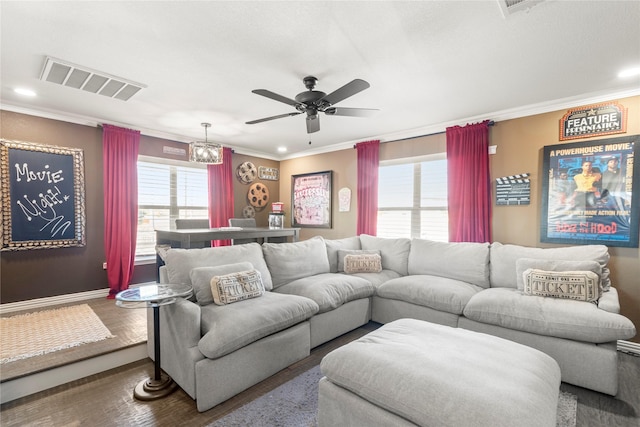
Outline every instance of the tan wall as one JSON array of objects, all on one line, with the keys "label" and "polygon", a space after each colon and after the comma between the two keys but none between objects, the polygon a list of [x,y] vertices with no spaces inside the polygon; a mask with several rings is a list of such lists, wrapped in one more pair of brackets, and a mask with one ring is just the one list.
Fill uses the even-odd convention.
[{"label": "tan wall", "polygon": [[[493,206],[493,241],[539,247],[552,247],[561,245],[540,243],[541,195],[540,175],[542,167],[542,146],[559,144],[559,121],[567,110],[499,122],[490,128],[490,143],[497,146],[497,153],[491,156],[491,174],[493,178],[527,172],[532,174],[531,205],[515,206]],[[356,154],[354,149],[339,151],[280,162],[284,177],[294,174],[326,170],[334,170],[333,213],[334,225],[332,230],[318,229],[302,229],[301,236],[305,239],[317,234],[327,238],[339,238],[354,235],[356,228]],[[640,330],[640,252],[638,248],[625,248],[611,247],[609,251],[611,255],[612,280],[620,295],[621,312],[633,321]],[[386,160],[445,152],[446,140],[444,133],[430,136],[381,144],[380,159]],[[628,133],[609,136],[604,138],[640,134],[640,96],[618,100],[621,104],[628,108]],[[337,212],[337,190],[344,186],[352,189],[351,211],[345,214]],[[280,189],[284,199],[286,212],[290,215],[290,179],[283,178]],[[633,341],[640,342],[638,334]]]},{"label": "tan wall", "polygon": [[[523,206],[493,206],[493,237],[495,241],[541,247],[554,247],[559,245],[540,243],[540,236],[542,187],[540,174],[542,170],[543,146],[563,143],[559,139],[559,122],[566,110],[500,122],[491,128],[491,145],[497,145],[497,153],[491,157],[491,174],[493,178],[527,172],[531,173],[531,204]],[[609,247],[612,282],[619,292],[622,313],[634,322],[636,329],[640,329],[640,250],[636,248]],[[618,100],[622,105],[628,108],[628,124],[627,133],[593,138],[565,141],[569,143],[640,134],[640,96]],[[635,341],[640,343],[640,336],[636,335]],[[640,200],[635,200],[636,209]]]},{"label": "tan wall", "polygon": [[[299,174],[328,171],[333,171],[332,176],[332,229],[314,228],[302,228],[300,235],[302,239],[307,239],[318,234],[328,239],[334,239],[354,235],[356,228],[356,187],[357,175],[355,150],[348,149],[339,151],[300,158],[281,162],[280,197],[284,204],[283,208],[285,212],[285,224],[291,227],[291,176]],[[338,191],[345,186],[351,190],[351,203],[349,212],[338,212]]]}]

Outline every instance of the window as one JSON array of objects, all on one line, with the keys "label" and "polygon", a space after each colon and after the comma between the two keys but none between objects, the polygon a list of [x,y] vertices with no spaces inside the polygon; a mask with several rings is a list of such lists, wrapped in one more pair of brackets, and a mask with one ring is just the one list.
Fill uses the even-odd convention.
[{"label": "window", "polygon": [[448,238],[447,181],[447,162],[444,154],[423,157],[381,162],[379,169],[379,179],[377,233],[379,237],[396,237],[419,238],[447,242]]},{"label": "window", "polygon": [[207,171],[204,165],[140,156],[138,162],[138,223],[136,253],[136,258],[155,256],[155,229],[175,229],[175,219],[181,218],[204,219],[208,218]]}]

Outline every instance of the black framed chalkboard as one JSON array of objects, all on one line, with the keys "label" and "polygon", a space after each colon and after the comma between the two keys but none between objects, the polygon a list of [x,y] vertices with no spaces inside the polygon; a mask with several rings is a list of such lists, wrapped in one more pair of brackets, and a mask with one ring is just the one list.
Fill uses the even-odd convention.
[{"label": "black framed chalkboard", "polygon": [[79,149],[0,139],[0,154],[2,199],[0,240],[1,238],[1,251],[85,246],[85,215],[84,164],[83,151]]}]

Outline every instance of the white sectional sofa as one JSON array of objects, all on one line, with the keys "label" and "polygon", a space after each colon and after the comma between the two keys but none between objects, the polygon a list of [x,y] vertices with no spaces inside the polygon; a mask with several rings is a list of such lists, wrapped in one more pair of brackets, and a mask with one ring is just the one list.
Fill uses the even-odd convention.
[{"label": "white sectional sofa", "polygon": [[[418,239],[389,239],[363,235],[335,240],[325,240],[320,237],[294,243],[255,243],[227,247],[196,249],[169,249],[160,272],[161,283],[190,283],[194,288],[194,298],[160,308],[162,368],[195,400],[199,411],[207,410],[308,355],[310,349],[371,321],[386,323],[402,318],[411,318],[485,333],[508,339],[540,350],[554,358],[561,367],[562,381],[612,395],[617,394],[617,364],[616,341],[635,337],[636,330],[632,322],[620,314],[617,292],[609,283],[607,246],[594,245],[544,249],[494,243],[444,243]],[[527,267],[548,271],[587,271],[590,280],[597,276],[599,298],[593,302],[529,295],[523,289],[523,274],[532,272]],[[260,273],[264,290],[242,300],[224,305],[215,304],[211,289],[212,278],[239,276],[252,269]],[[149,355],[153,358],[153,321],[149,319]]]}]

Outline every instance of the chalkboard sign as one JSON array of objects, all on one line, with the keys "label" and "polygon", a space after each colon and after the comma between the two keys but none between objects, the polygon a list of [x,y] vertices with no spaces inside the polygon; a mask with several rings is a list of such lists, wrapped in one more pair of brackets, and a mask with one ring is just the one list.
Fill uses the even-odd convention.
[{"label": "chalkboard sign", "polygon": [[1,139],[0,144],[0,155],[2,190],[1,251],[15,250],[85,246],[84,167],[83,150],[77,149]]}]

